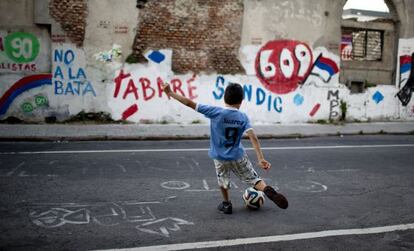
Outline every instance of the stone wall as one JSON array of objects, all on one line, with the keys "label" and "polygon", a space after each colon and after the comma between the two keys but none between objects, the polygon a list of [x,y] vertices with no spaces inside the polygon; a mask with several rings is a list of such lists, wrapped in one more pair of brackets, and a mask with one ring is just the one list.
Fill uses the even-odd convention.
[{"label": "stone wall", "polygon": [[134,53],[137,57],[139,62],[144,62],[146,61],[143,55],[148,49],[157,50],[170,48],[174,50],[172,61],[173,71],[177,73],[194,72],[213,72],[234,74],[244,72],[237,57],[240,44],[241,30],[241,26],[243,14],[243,2],[238,0],[165,0],[163,1],[148,1],[142,10],[139,18],[137,34],[133,45]]},{"label": "stone wall", "polygon": [[87,4],[86,0],[51,0],[50,5],[50,14],[61,27],[65,31],[66,35],[70,40],[72,42],[78,46],[82,46],[85,36],[85,31],[87,15]]}]

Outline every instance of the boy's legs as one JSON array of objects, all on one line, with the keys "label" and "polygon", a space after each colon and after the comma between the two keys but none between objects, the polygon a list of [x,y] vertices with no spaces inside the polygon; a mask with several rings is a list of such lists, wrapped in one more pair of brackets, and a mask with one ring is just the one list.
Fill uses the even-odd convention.
[{"label": "boy's legs", "polygon": [[227,189],[223,187],[220,186],[221,194],[222,192],[223,201],[227,202],[231,201],[229,199],[229,189]]},{"label": "boy's legs", "polygon": [[218,205],[218,210],[221,211],[226,214],[231,214],[232,212],[232,204],[230,200],[229,201],[229,196],[228,189],[221,187],[220,187],[223,198],[223,202]]},{"label": "boy's legs", "polygon": [[255,189],[263,192],[265,188],[267,185],[263,180],[261,180],[257,182],[254,186]]},{"label": "boy's legs", "polygon": [[227,162],[223,161],[215,160],[214,161],[216,171],[218,184],[219,184],[221,193],[223,198],[223,202],[218,205],[218,209],[226,214],[231,214],[232,212],[232,206],[231,202],[229,198],[229,194],[230,182],[229,178],[230,174],[230,169]]},{"label": "boy's legs", "polygon": [[241,159],[235,162],[235,166],[232,170],[241,180],[252,185],[256,189],[265,193],[266,196],[282,209],[286,209],[288,206],[288,202],[286,198],[281,194],[276,192],[272,187],[267,185],[258,175],[255,171],[250,161],[246,155]]},{"label": "boy's legs", "polygon": [[262,180],[261,179],[254,187],[254,188],[265,193],[266,196],[282,209],[286,209],[288,206],[288,202],[286,198],[281,193],[277,193],[271,186],[266,185],[266,183]]}]

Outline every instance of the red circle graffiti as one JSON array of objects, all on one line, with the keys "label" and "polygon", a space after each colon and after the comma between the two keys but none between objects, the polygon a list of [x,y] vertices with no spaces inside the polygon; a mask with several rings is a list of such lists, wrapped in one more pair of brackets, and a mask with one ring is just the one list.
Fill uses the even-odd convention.
[{"label": "red circle graffiti", "polygon": [[299,83],[303,81],[310,73],[312,67],[313,59],[311,48],[306,44],[302,42],[293,40],[278,40],[266,43],[257,53],[255,63],[256,75],[265,88],[274,93],[279,94],[286,94],[293,91],[297,88]]}]

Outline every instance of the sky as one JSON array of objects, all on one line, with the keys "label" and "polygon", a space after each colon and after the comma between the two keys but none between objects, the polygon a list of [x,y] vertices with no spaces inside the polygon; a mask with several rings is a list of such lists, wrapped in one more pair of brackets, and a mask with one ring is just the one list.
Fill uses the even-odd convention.
[{"label": "sky", "polygon": [[387,6],[384,2],[384,0],[348,0],[344,7],[344,9],[356,9],[369,10],[376,11],[389,12],[389,10]]}]

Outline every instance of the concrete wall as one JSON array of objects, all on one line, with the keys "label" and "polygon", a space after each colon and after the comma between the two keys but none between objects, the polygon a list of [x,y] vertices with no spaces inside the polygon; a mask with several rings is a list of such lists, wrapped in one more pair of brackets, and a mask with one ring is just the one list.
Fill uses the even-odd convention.
[{"label": "concrete wall", "polygon": [[[354,95],[339,78],[341,67],[339,52],[342,7],[346,1],[310,0],[244,0],[232,5],[229,1],[220,8],[220,1],[210,2],[198,0],[194,6],[192,0],[170,0],[157,7],[157,1],[150,1],[141,9],[136,8],[136,0],[122,0],[122,5],[116,0],[88,0],[40,1],[38,6],[33,6],[33,1],[16,1],[6,0],[0,2],[0,42],[0,120],[12,116],[28,121],[43,122],[47,117],[62,121],[81,112],[108,112],[114,120],[122,119],[139,123],[167,122],[172,123],[183,123],[208,122],[204,117],[168,98],[160,90],[160,83],[167,81],[171,83],[173,90],[201,103],[223,105],[223,91],[228,82],[237,82],[243,85],[246,97],[241,109],[249,115],[254,123],[286,123],[340,120],[344,111],[348,121],[393,120],[414,120],[414,101],[410,100],[404,107],[396,94],[410,82],[406,65],[399,65],[400,58],[404,59],[414,51],[413,21],[407,10],[413,10],[414,3],[407,0],[391,0],[401,21],[397,28],[395,47],[398,56],[392,64],[380,70],[386,74],[392,73],[396,78],[388,79],[386,84],[366,89],[364,93]],[[195,51],[188,41],[199,41],[201,33],[191,33],[189,27],[193,27],[196,20],[204,20],[200,28],[209,28],[206,38],[211,42]],[[188,27],[178,32],[170,33],[168,28],[163,27],[163,32],[156,33],[162,25],[154,14],[162,14],[175,22],[173,27]],[[146,62],[131,64],[125,62],[128,55],[140,53]],[[47,5],[51,16],[35,18],[36,10],[43,9]],[[33,52],[19,56],[20,41],[25,41],[24,51],[31,47]],[[227,49],[230,54],[219,55],[217,50],[211,49],[217,45]],[[137,51],[137,42],[144,38],[155,43],[146,43]],[[184,61],[176,60],[178,51],[186,56]],[[12,22],[13,18],[20,20],[19,27]],[[33,47],[38,48],[38,53],[34,56]],[[407,102],[409,92],[402,95]],[[240,72],[234,70],[235,65],[241,68]],[[153,25],[148,16],[155,18]],[[370,74],[365,70],[357,74]],[[168,43],[173,36],[175,42]],[[176,69],[187,69],[178,73]],[[149,31],[152,36],[144,37]]]},{"label": "concrete wall", "polygon": [[[413,24],[414,20],[411,14],[413,10],[413,3],[408,1],[396,0],[385,0],[385,1],[393,18],[387,22],[382,21],[376,22],[359,22],[348,20],[343,20],[341,26],[348,28],[356,28],[378,30],[384,32],[383,48],[381,61],[342,61],[341,66],[340,81],[343,83],[348,83],[353,80],[364,81],[369,84],[382,85],[395,85],[394,80],[397,72],[396,68],[397,62],[396,52],[398,47],[399,38],[409,38],[414,36]],[[344,3],[347,1],[341,1]]]},{"label": "concrete wall", "polygon": [[[285,39],[293,39],[303,41],[312,45],[318,40],[326,34],[324,28],[329,20],[326,18],[325,13],[326,0],[310,0],[306,1],[296,0],[291,1],[277,0],[244,0],[244,11],[242,37],[242,45],[257,44],[262,44],[272,40]],[[307,27],[305,30],[303,27]]]},{"label": "concrete wall", "polygon": [[340,81],[343,83],[347,83],[352,80],[362,80],[368,83],[378,85],[384,84],[393,86],[394,82],[395,63],[396,59],[394,49],[388,49],[391,48],[395,48],[398,42],[396,34],[396,28],[394,24],[390,22],[366,23],[362,23],[350,20],[344,20],[341,27],[352,28],[369,29],[374,30],[383,31],[383,42],[382,59],[379,61],[341,61],[341,74]]},{"label": "concrete wall", "polygon": [[[125,61],[126,57],[132,52],[132,46],[137,30],[139,11],[136,7],[136,0],[123,0],[121,5],[119,0],[108,0],[104,1],[100,0],[88,0],[88,20],[86,25],[85,42],[84,47],[87,53],[87,58],[94,59],[93,55],[99,52],[111,49],[113,44],[119,44],[123,50],[122,61]],[[91,64],[95,64],[95,60],[91,60]]]},{"label": "concrete wall", "polygon": [[5,0],[0,2],[0,8],[1,12],[0,19],[0,27],[7,27],[14,26],[12,27],[27,26],[34,26],[33,21],[33,17],[34,1],[26,0]]},{"label": "concrete wall", "polygon": [[28,120],[43,120],[47,116],[48,91],[51,85],[50,77],[51,67],[51,36],[49,27],[45,26],[38,26],[34,24],[34,5],[33,1],[23,0],[15,1],[0,1],[0,8],[1,12],[0,19],[0,117],[6,117],[13,114],[24,119],[27,114],[31,114]]},{"label": "concrete wall", "polygon": [[49,25],[53,22],[52,21],[49,10],[49,6],[50,0],[35,0],[34,3],[34,23],[37,24],[45,24]]}]

